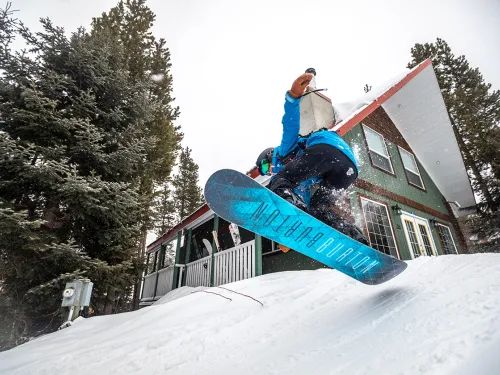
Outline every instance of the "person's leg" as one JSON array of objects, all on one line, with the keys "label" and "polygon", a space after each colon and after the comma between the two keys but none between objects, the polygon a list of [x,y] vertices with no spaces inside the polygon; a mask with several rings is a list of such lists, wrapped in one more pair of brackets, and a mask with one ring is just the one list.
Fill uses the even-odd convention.
[{"label": "person's leg", "polygon": [[327,168],[322,177],[324,180],[311,198],[309,213],[326,224],[339,231],[360,242],[368,245],[369,243],[362,230],[352,223],[349,222],[343,217],[333,210],[340,196],[342,196],[344,190],[348,188],[357,178],[357,172],[354,163],[344,154],[339,150],[331,147],[329,155],[326,159],[326,164]]},{"label": "person's leg", "polygon": [[336,212],[335,207],[339,197],[342,195],[340,191],[327,184],[321,184],[321,185],[311,198],[310,208],[309,213],[316,218],[321,221],[342,233],[364,244],[369,245],[368,240],[362,230],[352,223],[348,221],[340,214]]},{"label": "person's leg", "polygon": [[302,182],[315,177],[320,177],[328,171],[329,166],[328,161],[331,161],[330,152],[329,148],[333,149],[333,147],[328,145],[316,145],[306,149],[300,154],[294,158],[287,164],[281,168],[279,172],[275,175],[268,186],[269,189],[281,197],[305,211],[307,211],[306,205],[300,196],[294,193],[294,189]]},{"label": "person's leg", "polygon": [[337,153],[347,158],[343,153],[332,146],[323,144],[319,144],[307,148],[300,154],[293,159],[280,170],[273,178],[268,187],[273,192],[301,208],[305,209],[305,204],[293,191],[300,183],[315,177],[323,178],[329,175],[331,171],[338,163]]}]

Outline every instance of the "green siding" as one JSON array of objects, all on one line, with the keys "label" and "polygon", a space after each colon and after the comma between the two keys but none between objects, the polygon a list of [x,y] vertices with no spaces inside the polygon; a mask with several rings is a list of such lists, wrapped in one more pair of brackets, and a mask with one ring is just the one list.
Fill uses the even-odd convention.
[{"label": "green siding", "polygon": [[[354,189],[363,196],[370,198],[381,203],[386,203],[388,207],[388,211],[392,224],[399,252],[402,259],[407,260],[411,259],[409,246],[408,246],[404,232],[401,216],[396,215],[390,207],[397,204],[402,208],[403,211],[428,220],[436,218],[426,213],[392,200],[380,196],[359,188]],[[366,231],[366,228],[364,222],[364,216],[360,204],[360,200],[358,196],[353,194],[351,197],[351,207],[352,213],[356,219],[356,224]],[[438,234],[436,230],[433,226],[429,225],[438,254],[439,256],[444,254]],[[440,223],[447,225],[450,229],[456,246],[460,253],[460,249],[458,239],[454,228],[451,223],[438,218]]]},{"label": "green siding", "polygon": [[291,249],[288,253],[278,252],[267,254],[262,257],[262,268],[263,274],[278,272],[288,271],[311,270],[322,268],[327,268],[327,266]]},{"label": "green siding", "polygon": [[255,254],[255,276],[259,276],[263,274],[262,258],[262,236],[261,236],[257,234],[255,236],[255,250],[254,248]]},{"label": "green siding", "polygon": [[386,140],[386,143],[396,177],[394,177],[376,168],[372,167],[363,132],[359,123],[343,137],[356,151],[356,156],[360,165],[359,178],[375,185],[382,187],[386,190],[405,197],[419,203],[445,214],[450,215],[444,202],[444,198],[425,170],[417,159],[417,162],[426,191],[416,188],[408,183],[406,177],[400,154],[399,155],[398,146]]},{"label": "green siding", "polygon": [[[406,177],[398,146],[386,140],[388,151],[390,155],[395,177],[373,167],[370,160],[360,123],[343,137],[355,150],[360,167],[359,178],[393,193],[407,198],[447,215],[451,215],[444,202],[444,198],[423,167],[417,160],[420,173],[425,187],[425,192],[409,184]],[[451,223],[400,203],[356,187],[354,189],[358,194],[351,194],[351,210],[356,219],[356,224],[365,230],[364,216],[360,205],[359,194],[379,202],[387,204],[390,217],[399,253],[403,260],[411,259],[409,247],[404,232],[401,216],[396,215],[390,207],[397,204],[406,212],[428,220],[435,219],[449,227],[458,251],[461,252],[455,229]],[[298,270],[307,270],[325,268],[324,265],[294,251],[286,253],[279,252],[263,256],[262,267],[264,274],[275,272]],[[433,241],[439,255],[444,254],[436,229],[430,225]]]},{"label": "green siding", "polygon": [[[325,265],[299,253],[292,250],[287,253],[278,252],[262,256],[262,266],[263,274],[277,272],[303,270],[312,270],[326,267]],[[428,220],[437,218],[423,212],[389,199],[380,196],[359,188],[355,188],[356,192],[370,199],[381,202],[386,203],[388,207],[388,211],[394,232],[399,253],[403,260],[410,260],[411,258],[408,246],[402,225],[401,216],[396,215],[390,207],[397,203],[404,211]],[[356,224],[365,230],[364,217],[360,204],[359,196],[356,193],[351,196],[351,207],[352,213],[356,219]],[[439,237],[435,227],[429,226],[439,256],[444,254]],[[458,239],[454,228],[450,222],[439,219],[439,222],[446,225],[450,228],[455,244],[460,252]]]}]

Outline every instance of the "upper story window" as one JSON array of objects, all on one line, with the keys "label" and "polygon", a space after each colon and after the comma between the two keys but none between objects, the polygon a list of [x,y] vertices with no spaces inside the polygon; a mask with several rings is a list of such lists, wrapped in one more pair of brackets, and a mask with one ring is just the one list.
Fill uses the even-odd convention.
[{"label": "upper story window", "polygon": [[423,181],[420,174],[416,160],[413,154],[398,146],[405,171],[407,179],[410,184],[425,190],[424,186]]},{"label": "upper story window", "polygon": [[373,166],[381,169],[391,174],[394,174],[394,172],[389,153],[384,139],[382,135],[364,125],[363,127],[368,147],[370,156]]}]

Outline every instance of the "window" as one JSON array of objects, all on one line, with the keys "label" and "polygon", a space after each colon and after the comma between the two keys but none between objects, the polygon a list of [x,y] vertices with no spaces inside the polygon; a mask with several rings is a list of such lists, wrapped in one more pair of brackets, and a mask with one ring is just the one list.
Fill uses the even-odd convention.
[{"label": "window", "polygon": [[441,224],[438,224],[436,228],[443,248],[443,252],[446,254],[456,254],[458,253],[450,231],[449,227],[445,226]]},{"label": "window", "polygon": [[263,255],[272,253],[281,252],[281,250],[278,243],[270,240],[264,237],[262,237],[262,253]]},{"label": "window", "polygon": [[165,264],[165,256],[166,250],[164,246],[161,246],[159,254],[159,264],[158,268],[160,269],[164,268]]},{"label": "window", "polygon": [[147,255],[146,266],[147,264],[146,274],[149,274],[156,271],[156,265],[158,253],[158,251],[153,252],[147,254]]},{"label": "window", "polygon": [[159,262],[158,269],[161,269],[169,266],[175,263],[175,259],[177,247],[177,235],[176,237],[165,244],[162,245],[160,250],[159,257]]},{"label": "window", "polygon": [[[214,228],[214,220],[213,218],[192,229],[191,241],[190,252],[190,258],[187,262],[192,262],[201,259],[210,255],[209,251],[212,249],[213,236],[212,232]],[[207,241],[210,248],[210,250],[207,246]]]},{"label": "window", "polygon": [[384,205],[361,197],[362,207],[369,236],[370,246],[375,249],[384,253],[398,258],[398,253],[387,209],[388,208]]},{"label": "window", "polygon": [[401,158],[404,166],[407,179],[410,184],[418,187],[424,190],[424,186],[414,155],[400,147],[398,147],[400,152]]},{"label": "window", "polygon": [[363,125],[364,132],[369,150],[370,157],[373,165],[391,174],[394,174],[393,168],[387,148],[383,136],[371,129]]}]

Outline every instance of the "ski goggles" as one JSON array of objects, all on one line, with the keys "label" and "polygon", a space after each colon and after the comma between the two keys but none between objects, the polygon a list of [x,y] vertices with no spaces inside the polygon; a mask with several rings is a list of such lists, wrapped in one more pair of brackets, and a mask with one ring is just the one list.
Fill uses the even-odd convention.
[{"label": "ski goggles", "polygon": [[261,174],[261,175],[265,175],[269,173],[271,168],[271,163],[266,159],[262,159],[260,163],[259,170]]}]

